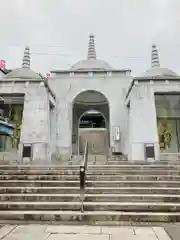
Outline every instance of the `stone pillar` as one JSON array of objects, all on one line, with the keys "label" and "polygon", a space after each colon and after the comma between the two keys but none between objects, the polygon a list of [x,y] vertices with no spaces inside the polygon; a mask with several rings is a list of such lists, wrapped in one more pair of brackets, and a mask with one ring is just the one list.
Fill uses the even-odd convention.
[{"label": "stone pillar", "polygon": [[51,138],[50,143],[50,148],[54,159],[56,156],[55,157],[56,153],[56,142],[57,126],[57,116],[56,107],[52,107],[50,110],[50,140]]},{"label": "stone pillar", "polygon": [[155,157],[157,160],[158,156],[158,137],[157,132],[156,113],[154,97],[154,91],[147,85],[136,85],[133,90],[132,93],[130,101],[130,114],[129,119],[130,125],[130,142],[131,146],[130,157],[131,160],[145,160],[145,152],[144,150],[145,144],[154,144],[155,148]]},{"label": "stone pillar", "polygon": [[[120,140],[118,141],[117,142],[114,138],[115,131],[115,127],[119,127],[121,126],[120,113],[119,113],[122,109],[120,105],[121,105],[119,101],[117,99],[116,101],[112,101],[110,104],[110,142],[111,150],[115,151],[116,152],[121,152],[122,150],[120,144]],[[120,133],[122,129],[120,127]]]},{"label": "stone pillar", "polygon": [[50,151],[50,128],[49,99],[48,94],[43,82],[39,84],[32,83],[27,87],[26,91],[24,105],[22,124],[21,128],[20,149],[20,156],[22,157],[23,144],[32,144],[32,157],[33,161],[50,161],[51,154]]},{"label": "stone pillar", "polygon": [[58,156],[60,160],[68,160],[71,155],[72,151],[72,127],[72,107],[71,103],[67,102],[67,99],[66,101],[61,98],[59,98],[57,104],[57,158]]}]

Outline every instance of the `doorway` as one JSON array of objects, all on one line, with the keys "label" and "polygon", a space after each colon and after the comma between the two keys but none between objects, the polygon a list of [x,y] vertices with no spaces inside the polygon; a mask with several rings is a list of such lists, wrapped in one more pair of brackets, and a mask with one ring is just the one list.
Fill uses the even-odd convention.
[{"label": "doorway", "polygon": [[84,153],[84,144],[88,139],[89,153],[92,154],[103,154],[107,155],[108,151],[108,131],[106,127],[106,121],[104,116],[100,112],[93,110],[91,110],[86,112],[80,117],[79,122],[79,131],[78,129],[79,135],[79,153],[82,154]]},{"label": "doorway", "polygon": [[73,105],[73,112],[72,135],[72,150],[73,154],[83,154],[84,144],[85,141],[88,140],[89,146],[89,152],[93,154],[107,154],[109,151],[110,142],[109,121],[109,104],[106,97],[101,93],[93,90],[89,90],[79,94],[74,100]]}]

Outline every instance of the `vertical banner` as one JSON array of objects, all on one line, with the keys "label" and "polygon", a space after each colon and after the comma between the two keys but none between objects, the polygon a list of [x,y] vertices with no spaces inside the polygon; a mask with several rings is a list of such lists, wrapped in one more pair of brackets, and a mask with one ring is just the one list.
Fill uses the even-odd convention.
[{"label": "vertical banner", "polygon": [[50,77],[50,73],[46,73],[46,78],[49,79]]},{"label": "vertical banner", "polygon": [[0,60],[0,69],[3,69],[3,71],[6,67],[6,61],[4,60]]}]

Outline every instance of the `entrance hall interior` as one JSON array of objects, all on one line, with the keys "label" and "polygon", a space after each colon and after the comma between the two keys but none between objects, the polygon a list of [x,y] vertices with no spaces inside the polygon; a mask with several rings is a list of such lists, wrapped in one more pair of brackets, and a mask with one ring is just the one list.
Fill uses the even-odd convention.
[{"label": "entrance hall interior", "polygon": [[110,120],[109,113],[109,104],[107,98],[101,93],[97,91],[89,90],[79,94],[74,100],[73,105],[73,114],[72,137],[72,150],[73,154],[83,154],[85,141],[88,140],[89,146],[89,153],[94,154],[108,154],[110,145],[109,118]]}]

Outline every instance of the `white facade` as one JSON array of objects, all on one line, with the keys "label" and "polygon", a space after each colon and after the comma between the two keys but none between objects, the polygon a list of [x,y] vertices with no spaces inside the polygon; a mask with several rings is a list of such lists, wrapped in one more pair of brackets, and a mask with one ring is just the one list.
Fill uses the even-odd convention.
[{"label": "white facade", "polygon": [[0,80],[4,78],[6,74],[5,74],[3,70],[0,69]]},{"label": "white facade", "polygon": [[[56,139],[59,150],[71,153],[72,131],[72,109],[73,101],[80,93],[85,91],[92,90],[102,93],[108,100],[109,104],[110,116],[110,133],[111,147],[113,147],[118,151],[122,152],[125,147],[126,143],[126,139],[123,137],[125,133],[126,117],[126,107],[124,103],[125,94],[133,78],[129,75],[129,71],[118,71],[113,77],[113,71],[111,76],[107,76],[107,72],[93,72],[93,76],[89,76],[88,73],[74,73],[74,76],[70,76],[68,72],[65,74],[57,74],[57,76],[53,77],[48,81],[53,91],[55,92],[57,100],[57,139]],[[118,142],[114,141],[113,134],[113,127],[117,127],[116,126],[120,127],[122,136],[121,141]]]},{"label": "white facade", "polygon": [[[24,107],[21,128],[21,133],[19,147],[19,156],[22,157],[23,145],[32,144],[32,161],[44,160],[50,161],[52,157],[63,159],[69,159],[73,153],[73,132],[76,136],[77,123],[80,117],[83,113],[83,109],[88,110],[99,110],[108,119],[109,143],[109,155],[113,152],[122,154],[127,156],[128,160],[143,160],[147,158],[145,148],[149,144],[154,146],[155,154],[155,159],[163,158],[163,153],[160,154],[159,140],[157,128],[157,111],[155,103],[155,93],[180,93],[180,77],[170,70],[164,68],[160,68],[157,49],[153,44],[152,57],[152,68],[146,71],[142,77],[133,78],[129,69],[118,70],[113,68],[107,63],[101,60],[96,59],[94,38],[91,34],[89,42],[88,53],[88,58],[73,65],[71,69],[63,71],[54,70],[48,82],[30,69],[29,49],[26,47],[22,68],[14,70],[4,78],[0,79],[1,95],[12,94],[24,94]],[[74,104],[76,104],[78,109],[74,116]],[[87,93],[97,93],[96,95],[86,94]]]}]

